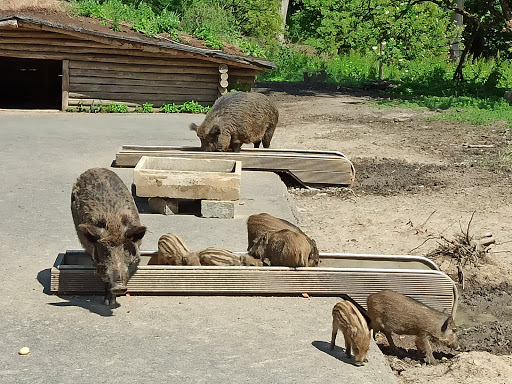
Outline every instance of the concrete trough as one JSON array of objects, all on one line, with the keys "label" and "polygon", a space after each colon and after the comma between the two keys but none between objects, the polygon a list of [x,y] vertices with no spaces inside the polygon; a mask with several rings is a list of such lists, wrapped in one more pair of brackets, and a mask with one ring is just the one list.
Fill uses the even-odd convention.
[{"label": "concrete trough", "polygon": [[231,201],[239,200],[240,194],[241,171],[242,167],[241,162],[233,160],[177,158],[142,156],[135,167],[133,176],[137,197],[154,197],[178,199],[189,199]]}]

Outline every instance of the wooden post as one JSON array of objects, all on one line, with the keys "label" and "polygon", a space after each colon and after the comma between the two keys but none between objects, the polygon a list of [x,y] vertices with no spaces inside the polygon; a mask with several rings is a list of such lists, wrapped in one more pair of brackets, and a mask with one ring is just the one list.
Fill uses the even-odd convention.
[{"label": "wooden post", "polygon": [[[461,54],[460,41],[462,34],[461,29],[463,25],[463,15],[456,13],[452,14],[452,19],[455,23],[457,29],[456,34],[452,40],[450,44],[450,59],[454,61],[460,59]],[[457,0],[457,8],[464,11],[464,0]]]},{"label": "wooden post", "polygon": [[63,60],[62,65],[62,111],[66,111],[68,107],[69,103],[69,60]]},{"label": "wooden post", "polygon": [[219,73],[219,83],[218,88],[219,92],[219,96],[221,96],[227,93],[227,88],[229,84],[228,81],[228,66],[225,64],[220,64],[218,69]]}]

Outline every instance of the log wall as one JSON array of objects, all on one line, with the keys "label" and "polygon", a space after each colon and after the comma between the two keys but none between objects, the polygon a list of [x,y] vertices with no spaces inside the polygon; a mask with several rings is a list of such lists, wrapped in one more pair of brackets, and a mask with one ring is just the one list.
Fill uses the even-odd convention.
[{"label": "log wall", "polygon": [[[195,56],[191,53],[151,46],[146,50],[142,44],[122,44],[117,41],[111,45],[80,38],[78,34],[57,33],[24,25],[14,29],[0,29],[0,56],[23,58],[63,60],[63,70],[62,109],[82,105],[120,103],[133,107],[145,103],[150,103],[157,107],[167,103],[181,104],[187,101],[196,101],[202,105],[212,105],[219,95],[225,92],[228,87],[246,88],[252,86],[255,77],[260,72],[252,68],[233,67],[219,60]],[[226,71],[218,68],[228,68]]]}]

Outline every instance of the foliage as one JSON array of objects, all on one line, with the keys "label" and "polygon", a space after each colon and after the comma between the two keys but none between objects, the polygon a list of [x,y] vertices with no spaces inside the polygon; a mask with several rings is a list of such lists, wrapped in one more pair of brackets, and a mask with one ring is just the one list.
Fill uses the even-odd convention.
[{"label": "foliage", "polygon": [[135,111],[138,113],[152,113],[153,111],[153,104],[149,103],[145,103],[141,105],[137,105]]},{"label": "foliage", "polygon": [[166,32],[170,34],[173,38],[177,38],[177,31],[181,29],[179,17],[176,13],[165,8],[158,13],[155,13],[150,5],[143,1],[125,3],[121,0],[72,0],[76,10],[79,14],[90,17],[95,17],[111,23],[110,26],[113,30],[119,30],[119,26],[121,22],[128,22],[132,23],[132,29],[150,35],[155,35]]},{"label": "foliage", "polygon": [[106,112],[113,113],[126,113],[128,112],[128,108],[125,104],[115,103],[110,103],[112,104],[108,104],[106,108]]},{"label": "foliage", "polygon": [[174,104],[176,103],[171,103],[165,104],[160,107],[160,112],[167,113],[187,113],[206,114],[210,109],[210,107],[201,105],[195,101],[188,101],[180,105]]},{"label": "foliage", "polygon": [[344,53],[356,51],[362,54],[379,55],[379,60],[389,64],[399,65],[400,60],[408,60],[419,59],[433,55],[437,55],[448,50],[447,44],[451,29],[450,13],[431,3],[421,4],[409,9],[405,7],[405,2],[397,2],[393,0],[382,0],[378,2],[367,2],[359,0],[298,0],[290,18],[290,38],[294,41],[305,41],[317,49],[329,54]]}]

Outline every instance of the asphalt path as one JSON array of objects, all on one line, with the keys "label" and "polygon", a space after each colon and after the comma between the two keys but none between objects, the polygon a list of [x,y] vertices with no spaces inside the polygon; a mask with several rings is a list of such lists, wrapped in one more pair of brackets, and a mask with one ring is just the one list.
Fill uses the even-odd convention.
[{"label": "asphalt path", "polygon": [[[0,111],[0,253],[2,262],[0,310],[0,383],[341,383],[392,383],[396,380],[379,349],[372,343],[366,367],[356,367],[345,356],[341,331],[334,352],[329,350],[333,304],[340,300],[335,297],[243,297],[211,296],[138,296],[120,297],[118,308],[105,307],[100,296],[57,296],[50,293],[50,270],[58,254],[66,250],[80,249],[70,213],[70,194],[72,185],[80,173],[92,167],[110,167],[117,151],[124,144],[155,145],[200,145],[197,136],[187,128],[190,122],[201,123],[203,115],[129,114],[125,115]],[[156,250],[158,238],[168,232],[178,234],[193,251],[212,246],[245,251],[247,239],[245,221],[250,214],[264,212],[295,222],[295,210],[280,179],[271,172],[243,172],[240,204],[236,206],[234,219],[206,219],[191,215],[169,216],[141,213],[141,222],[149,228],[142,244],[142,250]],[[134,170],[113,168],[129,187]],[[21,347],[29,347],[31,352],[25,356],[17,354]]]}]

